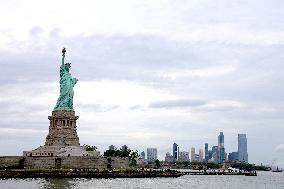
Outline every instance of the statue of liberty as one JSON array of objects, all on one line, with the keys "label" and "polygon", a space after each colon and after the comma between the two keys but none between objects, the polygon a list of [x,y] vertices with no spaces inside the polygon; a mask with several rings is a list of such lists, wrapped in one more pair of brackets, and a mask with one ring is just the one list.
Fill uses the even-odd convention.
[{"label": "statue of liberty", "polygon": [[73,111],[73,99],[74,93],[73,88],[76,83],[77,83],[78,79],[72,77],[72,76],[69,72],[70,66],[71,68],[71,63],[64,63],[66,49],[64,48],[63,47],[62,54],[62,63],[60,67],[60,95],[58,99],[53,111],[58,111],[62,110],[70,112]]}]

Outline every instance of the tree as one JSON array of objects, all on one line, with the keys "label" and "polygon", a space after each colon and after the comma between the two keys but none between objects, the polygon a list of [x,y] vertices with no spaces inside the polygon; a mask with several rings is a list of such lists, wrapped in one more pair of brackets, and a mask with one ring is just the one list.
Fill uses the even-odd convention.
[{"label": "tree", "polygon": [[155,162],[157,168],[161,167],[160,166],[160,162],[159,159],[156,159]]},{"label": "tree", "polygon": [[137,164],[137,160],[136,160],[139,155],[137,149],[136,151],[132,150],[127,147],[123,147],[125,148],[122,148],[118,150],[107,150],[104,152],[104,156],[107,157],[128,157],[129,161],[129,165],[132,166],[136,166]]},{"label": "tree", "polygon": [[86,152],[87,151],[96,151],[97,149],[97,147],[95,146],[85,145]]},{"label": "tree", "polygon": [[132,166],[136,166],[137,164],[137,160],[135,159],[137,159],[139,155],[137,149],[136,151],[132,150],[131,151],[129,155],[129,165]]}]

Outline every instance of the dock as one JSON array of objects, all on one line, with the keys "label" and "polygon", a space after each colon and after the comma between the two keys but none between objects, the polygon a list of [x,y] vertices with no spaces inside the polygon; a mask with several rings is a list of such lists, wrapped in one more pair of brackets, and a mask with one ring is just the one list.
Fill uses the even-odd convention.
[{"label": "dock", "polygon": [[257,175],[256,171],[244,171],[236,172],[220,171],[185,171],[180,173],[183,173],[181,174],[188,175],[236,175],[253,176],[257,176]]}]

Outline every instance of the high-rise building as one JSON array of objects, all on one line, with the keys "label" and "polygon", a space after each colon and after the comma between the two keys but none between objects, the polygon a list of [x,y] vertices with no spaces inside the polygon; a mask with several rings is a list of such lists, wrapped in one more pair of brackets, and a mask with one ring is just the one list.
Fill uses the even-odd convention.
[{"label": "high-rise building", "polygon": [[226,158],[225,155],[226,154],[224,146],[224,136],[223,132],[220,132],[220,133],[218,137],[218,163],[223,163]]},{"label": "high-rise building", "polygon": [[248,163],[248,158],[247,145],[247,141],[246,134],[238,134],[238,159],[239,161],[243,161],[247,163]]},{"label": "high-rise building", "polygon": [[208,153],[208,160],[207,161],[211,160],[212,158],[212,150],[209,150]]},{"label": "high-rise building", "polygon": [[220,133],[218,137],[218,147],[221,146],[219,147],[224,147],[224,136],[223,132],[220,132]]},{"label": "high-rise building", "polygon": [[150,162],[154,162],[157,158],[157,148],[147,148],[147,161]]},{"label": "high-rise building", "polygon": [[196,160],[195,157],[195,148],[193,146],[191,149],[191,162],[195,161]]},{"label": "high-rise building", "polygon": [[212,158],[211,158],[213,162],[218,163],[218,158],[219,160],[218,156],[219,158],[218,151],[218,146],[213,146],[211,152],[212,150]]},{"label": "high-rise building", "polygon": [[233,161],[237,161],[238,159],[238,152],[231,152],[230,154],[229,152],[228,159],[228,160]]},{"label": "high-rise building", "polygon": [[223,163],[226,159],[226,155],[225,148],[224,147],[220,147],[219,149],[218,147],[218,163]]},{"label": "high-rise building", "polygon": [[209,156],[208,143],[205,143],[205,160],[208,161],[210,159]]},{"label": "high-rise building", "polygon": [[199,149],[199,162],[203,162],[203,150],[201,149]]},{"label": "high-rise building", "polygon": [[178,160],[179,154],[179,146],[175,143],[173,143],[173,156],[175,161]]},{"label": "high-rise building", "polygon": [[179,161],[189,161],[189,152],[184,151],[180,151],[182,152],[179,152]]},{"label": "high-rise building", "polygon": [[174,162],[174,157],[168,152],[167,152],[165,157],[165,161],[168,162]]}]

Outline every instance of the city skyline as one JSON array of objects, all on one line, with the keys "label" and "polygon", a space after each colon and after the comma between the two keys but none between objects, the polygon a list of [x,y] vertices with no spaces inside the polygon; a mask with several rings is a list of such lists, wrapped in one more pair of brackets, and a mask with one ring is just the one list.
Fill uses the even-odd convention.
[{"label": "city skyline", "polygon": [[149,145],[158,148],[158,158],[162,160],[167,152],[172,152],[172,144],[176,141],[181,151],[189,151],[191,146],[195,146],[197,151],[204,148],[204,143],[217,145],[216,137],[220,131],[225,133],[225,149],[227,153],[237,151],[236,134],[245,133],[249,141],[247,145],[250,162],[268,164],[277,159],[276,164],[284,168],[284,143],[283,139],[284,89],[282,85],[284,81],[283,46],[284,41],[283,2],[274,0],[230,1],[222,0],[214,2],[208,0],[176,1],[171,0],[159,1],[93,1],[87,0],[83,3],[75,1],[56,1],[40,2],[35,0],[25,1],[0,1],[0,68],[0,115],[0,155],[22,155],[22,149],[33,149],[41,145],[48,132],[49,121],[47,117],[54,107],[59,94],[58,71],[60,64],[62,46],[67,48],[66,61],[72,63],[71,72],[79,79],[74,89],[74,109],[79,116],[77,130],[81,145],[86,144],[97,146],[99,151],[106,151],[110,145],[119,146],[125,145],[143,152]]},{"label": "city skyline", "polygon": [[193,146],[188,150],[185,149],[182,151],[179,150],[179,146],[177,143],[173,143],[172,152],[174,153],[167,152],[165,156],[164,160],[168,162],[183,161],[201,161],[199,162],[207,161],[217,163],[222,163],[227,160],[235,160],[244,162],[249,163],[254,163],[248,161],[248,156],[247,141],[246,134],[238,134],[237,141],[237,152],[231,151],[227,153],[225,149],[225,141],[224,139],[225,137],[223,132],[219,132],[219,134],[217,140],[217,145],[212,144],[212,146],[210,150],[209,151],[209,146],[208,142],[204,143],[204,150],[203,148],[199,148],[197,154],[194,146]]}]

